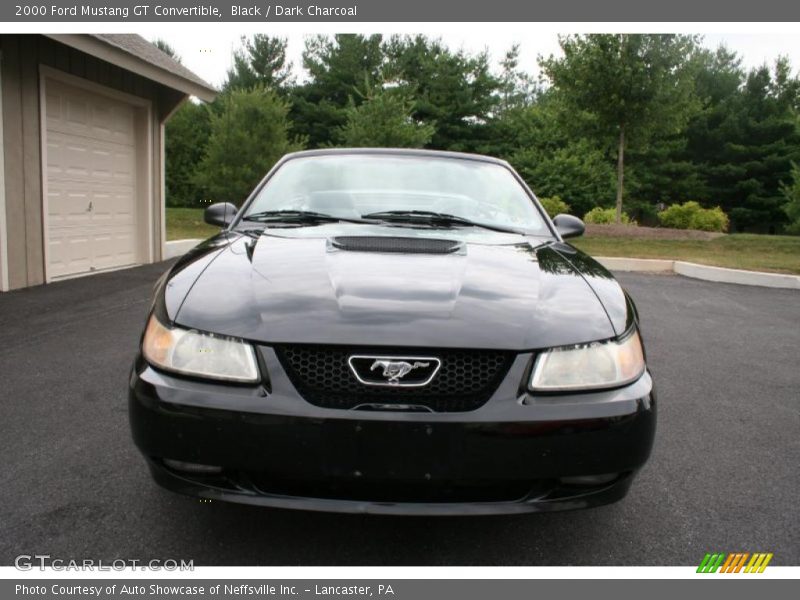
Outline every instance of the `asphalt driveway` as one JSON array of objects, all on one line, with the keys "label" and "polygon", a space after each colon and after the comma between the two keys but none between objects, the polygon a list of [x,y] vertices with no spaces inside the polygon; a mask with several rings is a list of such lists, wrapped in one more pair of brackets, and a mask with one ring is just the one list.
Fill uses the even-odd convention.
[{"label": "asphalt driveway", "polygon": [[128,433],[126,380],[155,279],[166,267],[161,264],[74,280],[0,295],[0,564],[11,564],[17,554],[45,554],[64,559],[193,559],[196,565],[598,565],[697,564],[706,551],[773,551],[773,564],[800,564],[800,292],[708,283],[672,276],[620,274],[620,279],[637,301],[659,396],[659,429],[653,456],[627,498],[618,504],[582,512],[482,518],[400,518],[302,513],[199,501],[165,492],[154,485]]}]

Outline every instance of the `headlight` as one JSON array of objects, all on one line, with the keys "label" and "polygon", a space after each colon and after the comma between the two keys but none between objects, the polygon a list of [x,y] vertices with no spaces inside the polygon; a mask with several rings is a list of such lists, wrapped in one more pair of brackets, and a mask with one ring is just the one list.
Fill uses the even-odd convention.
[{"label": "headlight", "polygon": [[530,382],[530,389],[538,391],[562,391],[616,387],[636,380],[641,376],[645,368],[642,345],[637,331],[621,340],[584,344],[551,349],[541,353],[537,359]]},{"label": "headlight", "polygon": [[183,374],[229,381],[254,383],[260,380],[253,346],[242,341],[212,334],[179,328],[172,328],[162,325],[153,314],[150,318],[145,331],[142,347],[144,358],[156,367]]}]

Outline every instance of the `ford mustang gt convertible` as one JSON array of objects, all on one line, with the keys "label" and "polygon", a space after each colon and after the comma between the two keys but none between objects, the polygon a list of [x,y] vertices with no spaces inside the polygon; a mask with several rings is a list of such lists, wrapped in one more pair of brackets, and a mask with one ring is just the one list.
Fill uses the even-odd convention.
[{"label": "ford mustang gt convertible", "polygon": [[536,512],[589,507],[620,500],[649,456],[655,433],[656,402],[633,301],[604,267],[563,240],[583,233],[583,222],[566,214],[550,219],[529,188],[507,163],[490,157],[418,150],[341,149],[300,152],[281,158],[238,209],[231,203],[212,204],[204,219],[222,230],[184,255],[160,278],[129,379],[129,413],[133,437],[157,482],[170,490],[203,498],[274,507],[362,513],[449,515]]}]

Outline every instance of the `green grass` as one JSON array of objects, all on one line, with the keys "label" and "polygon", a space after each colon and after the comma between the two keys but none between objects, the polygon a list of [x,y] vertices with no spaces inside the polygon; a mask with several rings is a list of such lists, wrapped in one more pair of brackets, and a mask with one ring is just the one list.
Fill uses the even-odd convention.
[{"label": "green grass", "polygon": [[661,240],[619,237],[587,237],[570,240],[575,246],[594,256],[614,256],[638,258],[656,258],[680,260],[715,266],[740,269],[800,274],[800,236],[786,236],[743,234],[732,234],[707,241],[695,240]]},{"label": "green grass", "polygon": [[205,239],[218,232],[219,228],[205,224],[203,220],[203,209],[187,208],[174,208],[166,207],[166,240],[173,240],[195,238]]},{"label": "green grass", "polygon": [[[570,241],[577,247],[595,256],[616,256],[642,258],[659,258],[680,260],[730,268],[800,274],[800,236],[776,236],[745,234],[732,234],[708,241],[692,240],[662,240],[620,237],[585,237]],[[167,240],[194,238],[205,239],[220,230],[203,222],[203,210],[188,208],[166,208]]]}]

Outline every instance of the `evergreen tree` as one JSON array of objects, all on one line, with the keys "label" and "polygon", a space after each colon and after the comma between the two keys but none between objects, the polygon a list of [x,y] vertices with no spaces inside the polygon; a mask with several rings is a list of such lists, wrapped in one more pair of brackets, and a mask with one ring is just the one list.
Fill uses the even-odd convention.
[{"label": "evergreen tree", "polygon": [[166,202],[168,206],[189,206],[199,207],[203,205],[203,191],[196,180],[196,171],[203,157],[210,132],[210,119],[208,106],[199,104],[189,100],[184,103],[167,122],[165,129],[165,180]]},{"label": "evergreen tree", "polygon": [[653,211],[656,203],[668,204],[684,202],[690,198],[711,206],[716,205],[708,190],[703,161],[692,155],[689,138],[690,132],[698,133],[708,129],[708,121],[719,104],[738,92],[744,76],[740,66],[741,59],[721,45],[717,50],[698,49],[691,58],[695,93],[698,103],[686,127],[677,132],[657,133],[645,148],[632,148],[629,153],[632,168],[629,174],[629,188],[631,197],[640,205],[648,203]]},{"label": "evergreen tree", "polygon": [[733,230],[742,231],[749,230],[776,231],[787,219],[782,207],[785,201],[781,191],[781,182],[789,180],[792,161],[800,161],[800,122],[798,118],[798,91],[800,83],[796,77],[791,77],[788,61],[780,58],[772,70],[765,66],[749,71],[739,88],[732,92],[728,89],[688,130],[690,159],[699,166],[705,180],[706,192],[704,200],[707,205],[720,205],[731,218]]},{"label": "evergreen tree", "polygon": [[209,200],[217,202],[226,201],[240,205],[277,160],[286,153],[302,149],[304,140],[290,138],[288,117],[289,105],[273,90],[258,86],[248,90],[233,90],[221,97],[218,111],[210,111],[210,133],[205,155],[198,168],[196,180],[206,190]]},{"label": "evergreen tree", "polygon": [[302,63],[308,72],[308,82],[293,88],[291,117],[295,134],[307,137],[310,148],[333,144],[335,133],[347,120],[346,109],[352,100],[357,106],[363,99],[355,92],[364,81],[376,82],[383,81],[384,54],[381,35],[366,36],[350,34],[339,34],[331,38],[324,36],[317,36],[307,39]]},{"label": "evergreen tree", "polygon": [[413,102],[402,90],[371,88],[362,95],[363,101],[358,105],[352,100],[346,111],[347,122],[337,130],[336,138],[340,145],[348,147],[396,147],[419,148],[425,146],[430,140],[435,131],[434,125],[416,122],[411,115]]},{"label": "evergreen tree", "polygon": [[786,232],[793,234],[800,235],[800,167],[793,162],[792,166],[790,182],[781,184],[781,191],[786,201],[783,208],[789,220],[789,224],[786,228]]},{"label": "evergreen tree", "polygon": [[275,37],[264,34],[256,34],[249,38],[242,36],[240,48],[233,53],[233,67],[227,71],[227,79],[223,87],[225,91],[233,89],[249,89],[259,85],[283,93],[293,82],[291,62],[287,62],[286,54],[288,39]]},{"label": "evergreen tree", "polygon": [[414,37],[393,36],[386,45],[387,62],[386,79],[410,91],[415,97],[413,116],[416,121],[436,124],[436,131],[430,143],[432,148],[460,151],[475,151],[487,142],[491,133],[488,124],[499,103],[500,80],[490,72],[489,55],[485,52],[472,56],[462,51],[454,52],[449,49],[439,40],[432,40],[419,35]]}]

